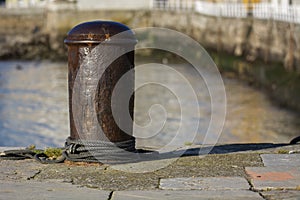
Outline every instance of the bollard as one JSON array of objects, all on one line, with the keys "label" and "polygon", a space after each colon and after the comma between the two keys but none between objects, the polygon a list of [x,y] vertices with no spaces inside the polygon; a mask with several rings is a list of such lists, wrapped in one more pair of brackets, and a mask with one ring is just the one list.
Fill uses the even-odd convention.
[{"label": "bollard", "polygon": [[[124,152],[135,152],[135,139],[132,135],[133,123],[132,125],[134,102],[134,73],[124,86],[126,92],[131,92],[132,96],[131,95],[128,107],[131,118],[131,123],[121,117],[117,119],[119,124],[127,124],[126,132],[119,127],[112,114],[112,106],[116,109],[121,105],[111,105],[111,99],[114,87],[120,78],[127,72],[134,68],[134,47],[136,43],[136,39],[132,31],[126,26],[117,22],[103,21],[93,21],[80,24],[69,31],[67,36],[64,41],[68,48],[68,74],[69,105],[70,135],[66,142],[67,149],[66,154],[67,159],[74,161],[107,162],[119,162],[120,158],[125,159]],[[125,31],[126,33],[120,40],[113,37]],[[121,55],[115,58],[116,53]]]}]

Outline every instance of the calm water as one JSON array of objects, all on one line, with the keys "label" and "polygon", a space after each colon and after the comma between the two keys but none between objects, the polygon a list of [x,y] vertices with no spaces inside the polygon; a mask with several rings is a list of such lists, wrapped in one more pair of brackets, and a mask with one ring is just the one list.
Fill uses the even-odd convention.
[{"label": "calm water", "polygon": [[[27,146],[34,143],[39,148],[51,146],[63,146],[65,140],[69,135],[68,107],[67,102],[67,63],[35,62],[10,62],[0,62],[0,146]],[[180,65],[172,65],[175,70],[186,77],[192,84],[198,100],[199,112],[193,109],[196,105],[190,100],[191,98],[183,86],[185,83],[172,73],[166,73],[165,68],[155,68],[149,67],[143,70],[137,70],[136,77],[136,83],[146,81],[151,77],[160,82],[172,84],[180,94],[175,94],[158,84],[150,84],[140,88],[136,91],[135,112],[136,123],[141,126],[145,126],[151,122],[151,118],[155,123],[148,129],[134,133],[137,138],[138,145],[142,146],[165,145],[172,140],[181,124],[181,109],[176,97],[182,95],[186,98],[181,99],[189,113],[183,135],[177,135],[177,144],[181,146],[191,142],[199,144],[203,141],[210,117],[210,98],[206,87],[201,77],[197,76],[190,66]],[[221,136],[217,141],[221,143],[273,142],[277,143],[288,142],[295,136],[299,135],[300,124],[296,114],[274,106],[264,94],[236,80],[224,79],[227,96],[227,116],[225,125]],[[192,127],[199,123],[199,128],[194,140],[187,139],[187,135],[192,133]],[[153,104],[161,104],[164,108],[157,106],[150,109]],[[160,131],[154,134],[153,129],[160,129]],[[158,123],[162,121],[166,123]],[[216,137],[212,135],[208,137]]]}]

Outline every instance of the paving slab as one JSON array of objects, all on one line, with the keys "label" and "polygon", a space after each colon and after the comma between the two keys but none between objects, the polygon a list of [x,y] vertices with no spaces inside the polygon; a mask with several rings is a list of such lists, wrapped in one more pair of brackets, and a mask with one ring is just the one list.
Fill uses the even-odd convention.
[{"label": "paving slab", "polygon": [[160,186],[158,186],[162,189],[177,190],[247,190],[251,187],[250,186],[245,178],[239,177],[209,177],[205,178],[199,177],[195,177],[197,178],[183,178],[161,179],[160,182]]},{"label": "paving slab", "polygon": [[23,150],[27,147],[0,147],[0,153],[1,153],[8,150]]},{"label": "paving slab", "polygon": [[160,169],[164,168],[170,165],[175,162],[178,158],[166,158],[168,159],[159,160],[161,159],[155,160],[151,160],[140,162],[134,163],[120,164],[116,165],[112,165],[108,168],[125,172],[134,173],[142,173],[153,172]]},{"label": "paving slab", "polygon": [[37,162],[33,162],[32,160],[21,160],[17,161],[11,160],[0,160],[0,180],[27,180],[32,178],[40,172],[45,166]]},{"label": "paving slab", "polygon": [[251,180],[251,182],[256,190],[282,189],[296,189],[300,187],[300,170],[299,166],[297,167],[278,166],[276,167],[246,167],[246,173],[250,176]]},{"label": "paving slab", "polygon": [[110,191],[105,191],[76,186],[71,184],[63,183],[55,181],[51,182],[52,181],[46,182],[34,182],[32,181],[16,182],[0,181],[0,200],[14,200],[18,199],[27,200],[51,199],[60,200],[65,200],[84,199],[88,200],[101,199],[105,199],[103,200],[109,199]]},{"label": "paving slab", "polygon": [[261,194],[265,199],[270,200],[299,200],[300,198],[300,190],[272,190],[274,191],[269,191],[261,192]]},{"label": "paving slab", "polygon": [[151,191],[120,191],[114,192],[112,196],[112,200],[141,200],[145,199],[149,200],[153,199],[168,200],[181,200],[185,199],[192,200],[205,200],[209,199],[218,200],[218,199],[223,200],[241,200],[239,199],[255,200],[264,199],[257,193],[253,192],[249,190],[234,190],[212,191],[203,191],[195,190],[187,191],[157,190]]},{"label": "paving slab", "polygon": [[288,166],[293,167],[300,166],[300,154],[263,154],[261,155],[264,165],[267,166]]}]

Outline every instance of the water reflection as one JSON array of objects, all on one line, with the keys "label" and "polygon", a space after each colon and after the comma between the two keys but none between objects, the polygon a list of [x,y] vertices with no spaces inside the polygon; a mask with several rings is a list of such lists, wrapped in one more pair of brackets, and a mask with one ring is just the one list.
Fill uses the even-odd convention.
[{"label": "water reflection", "polygon": [[[227,98],[227,113],[225,125],[220,138],[215,135],[210,135],[206,136],[206,143],[212,141],[218,141],[218,143],[251,143],[270,142],[279,143],[288,142],[295,136],[299,135],[300,124],[298,121],[298,116],[294,113],[278,107],[272,104],[266,95],[259,91],[254,89],[239,81],[231,79],[224,78]],[[189,93],[182,89],[181,93],[186,95],[184,101],[186,106],[193,108],[199,106],[200,112],[196,114],[196,109],[190,113],[190,117],[188,121],[189,125],[185,130],[185,134],[179,135],[174,132],[178,129],[178,125],[181,121],[181,114],[177,99],[164,88],[150,86],[141,91],[137,91],[136,98],[140,101],[136,101],[136,118],[137,123],[149,123],[148,110],[151,104],[160,103],[165,106],[166,112],[168,112],[168,116],[166,124],[162,129],[160,133],[153,137],[147,139],[138,140],[138,145],[143,146],[164,146],[176,136],[179,141],[178,145],[183,145],[192,143],[199,144],[203,144],[204,139],[208,126],[211,115],[210,102],[210,96],[204,81],[202,79],[191,66],[179,64],[181,65],[172,65],[173,68],[185,76],[193,87],[198,99],[198,105],[189,104]],[[159,82],[170,82],[180,88],[185,83],[166,73],[163,68],[150,69],[141,73],[136,73],[136,82],[148,80],[150,76],[158,76]],[[192,141],[188,139],[187,135],[193,133],[188,128],[193,126],[199,121],[199,128],[196,136]],[[146,134],[151,135],[151,130],[146,131]],[[136,133],[137,138],[141,133]]]},{"label": "water reflection", "polygon": [[62,146],[69,132],[68,127],[67,89],[67,78],[66,80],[67,71],[65,63],[31,62],[0,62],[0,71],[1,75],[0,88],[0,146],[27,146],[31,144],[35,144],[39,147],[52,146]]},{"label": "water reflection", "polygon": [[[153,134],[157,128],[148,128],[140,130],[140,132],[135,131],[135,135],[138,139],[142,135],[142,139],[138,140],[137,144],[141,146],[164,146],[169,144],[181,146],[188,142],[202,141],[205,135],[200,133],[200,129],[204,134],[208,127],[210,117],[205,117],[206,113],[210,113],[210,100],[208,91],[204,81],[201,77],[197,75],[197,71],[190,66],[184,65],[171,65],[172,69],[158,65],[153,67],[149,65],[140,70],[140,66],[136,68],[136,82],[137,86],[141,82],[153,82],[158,84],[149,84],[136,91],[135,114],[135,119],[137,124],[146,125],[150,120],[151,115],[153,121],[166,121],[163,127],[154,136]],[[149,110],[151,106],[157,104],[162,106],[166,114],[166,119],[164,113],[159,113],[159,109],[155,111]],[[147,114],[149,111],[154,115]]]},{"label": "water reflection", "polygon": [[[69,135],[67,80],[67,63],[35,62],[10,62],[0,62],[0,146],[27,146],[35,143],[39,148],[50,146],[62,146]],[[288,142],[294,136],[299,135],[300,125],[296,114],[279,108],[273,105],[264,94],[235,80],[224,79],[227,95],[228,106],[226,123],[221,136],[217,142],[222,143],[267,142]],[[156,120],[163,120],[165,111],[167,118],[165,124],[160,132],[153,135],[150,130],[134,134],[138,137],[137,143],[141,146],[154,146],[167,144],[175,135],[181,123],[181,110],[176,96],[166,88],[155,84],[151,84],[141,88],[136,92],[135,113],[135,119],[138,124],[143,126],[149,123],[148,110],[155,104],[162,104],[165,110],[158,108],[158,112],[150,113]],[[196,143],[202,143],[210,118],[210,98],[206,87],[203,81],[191,67],[184,65],[172,65],[172,67],[185,76],[191,83],[198,99],[199,112],[193,109],[196,105],[183,87],[181,81],[166,73],[163,68],[150,68],[142,73],[137,72],[136,81],[143,81],[152,76],[159,80],[173,84],[185,96],[184,103],[191,111],[189,117],[185,122],[185,133],[178,138],[177,144],[181,146],[191,142]],[[188,129],[196,123],[200,123],[197,135],[192,142],[187,136],[192,131]]]},{"label": "water reflection", "polygon": [[295,113],[279,107],[273,104],[267,96],[261,92],[247,86],[238,81],[225,79],[226,90],[228,98],[228,105],[226,125],[222,135],[219,141],[232,142],[276,142],[274,143],[288,142],[295,136],[299,135],[300,122],[299,121],[299,115]]}]

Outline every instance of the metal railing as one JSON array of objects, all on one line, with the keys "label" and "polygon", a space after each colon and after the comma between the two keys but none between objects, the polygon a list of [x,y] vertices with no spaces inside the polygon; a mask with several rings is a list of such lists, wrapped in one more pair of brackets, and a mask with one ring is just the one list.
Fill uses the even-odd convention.
[{"label": "metal railing", "polygon": [[260,4],[256,4],[254,7],[253,11],[253,15],[255,18],[264,19],[273,19],[279,21],[289,22],[294,23],[300,23],[300,6],[292,5],[280,6],[274,5],[267,3],[262,3]]},{"label": "metal railing", "polygon": [[153,0],[153,9],[163,10],[186,11],[194,11],[203,14],[212,16],[223,17],[229,17],[242,18],[251,17],[259,19],[274,20],[300,24],[300,5],[278,5],[265,2],[258,3],[254,4],[234,3],[216,3],[204,1],[196,0]]},{"label": "metal railing", "polygon": [[187,11],[194,10],[194,5],[195,1],[193,0],[153,0],[153,7],[154,9],[163,10],[168,10],[183,11]]},{"label": "metal railing", "polygon": [[216,3],[200,1],[195,1],[195,11],[202,14],[210,15],[214,16],[231,17],[246,17],[247,15],[247,10],[244,4],[240,3]]}]

